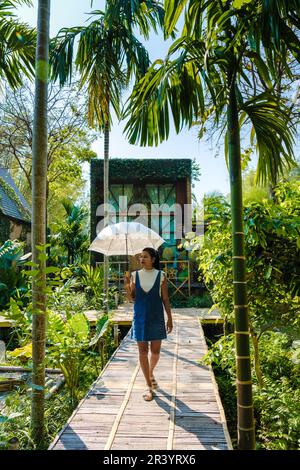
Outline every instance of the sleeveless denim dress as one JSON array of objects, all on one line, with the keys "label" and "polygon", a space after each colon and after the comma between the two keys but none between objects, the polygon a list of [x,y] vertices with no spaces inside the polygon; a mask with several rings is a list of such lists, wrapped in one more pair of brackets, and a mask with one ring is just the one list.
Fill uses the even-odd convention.
[{"label": "sleeveless denim dress", "polygon": [[131,333],[131,338],[137,341],[146,341],[159,340],[167,338],[165,324],[163,303],[159,293],[161,272],[159,271],[152,287],[147,293],[141,288],[139,276],[137,270],[136,276],[134,311]]}]

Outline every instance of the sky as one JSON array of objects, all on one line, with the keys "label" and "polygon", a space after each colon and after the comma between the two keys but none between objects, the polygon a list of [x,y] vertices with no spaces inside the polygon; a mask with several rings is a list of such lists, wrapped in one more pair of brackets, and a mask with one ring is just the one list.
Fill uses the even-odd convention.
[{"label": "sky", "polygon": [[[230,192],[228,172],[222,148],[218,151],[216,143],[210,143],[199,141],[197,137],[198,130],[196,126],[190,130],[184,129],[178,136],[173,129],[170,133],[169,139],[156,147],[141,147],[137,145],[129,145],[123,132],[125,122],[118,123],[115,118],[110,138],[110,158],[193,158],[200,167],[200,181],[195,182],[195,187],[193,191],[198,201],[201,202],[203,195],[216,190],[226,195]],[[50,32],[52,37],[56,35],[60,28],[83,25],[89,17],[88,13],[92,10],[100,10],[104,8],[104,0],[94,0],[93,8],[90,8],[91,0],[51,0],[51,7]],[[152,61],[158,58],[164,58],[171,42],[163,40],[162,36],[152,34],[149,41],[145,43]],[[37,0],[34,0],[34,7],[19,7],[17,14],[24,21],[35,27],[37,22]],[[101,136],[93,145],[93,149],[97,154],[99,158],[103,158],[103,140]],[[89,170],[85,167],[85,175],[87,179]]]}]

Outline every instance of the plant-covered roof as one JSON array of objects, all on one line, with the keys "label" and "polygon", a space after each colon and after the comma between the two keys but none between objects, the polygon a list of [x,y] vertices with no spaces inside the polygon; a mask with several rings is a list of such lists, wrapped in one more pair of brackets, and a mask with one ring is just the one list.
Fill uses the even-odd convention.
[{"label": "plant-covered roof", "polygon": [[[125,181],[134,180],[148,180],[151,178],[158,180],[176,181],[181,178],[191,178],[192,168],[192,160],[188,158],[176,159],[160,159],[156,158],[152,159],[137,159],[113,158],[109,160],[109,176],[111,180]],[[101,180],[103,179],[103,159],[91,159],[91,176]]]},{"label": "plant-covered roof", "polygon": [[27,222],[31,222],[31,209],[29,205],[23,196],[20,192],[12,178],[9,173],[8,169],[4,168],[0,168],[0,213],[12,218],[22,221]]}]

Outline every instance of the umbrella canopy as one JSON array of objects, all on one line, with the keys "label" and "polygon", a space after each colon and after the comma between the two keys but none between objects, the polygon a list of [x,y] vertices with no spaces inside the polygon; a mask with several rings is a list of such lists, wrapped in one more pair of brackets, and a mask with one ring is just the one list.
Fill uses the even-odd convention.
[{"label": "umbrella canopy", "polygon": [[122,222],[115,224],[106,226],[96,237],[90,246],[88,250],[99,252],[107,256],[114,255],[134,255],[141,252],[146,247],[152,247],[156,249],[162,244],[164,243],[164,239],[157,234],[156,232],[142,224],[137,222]]}]

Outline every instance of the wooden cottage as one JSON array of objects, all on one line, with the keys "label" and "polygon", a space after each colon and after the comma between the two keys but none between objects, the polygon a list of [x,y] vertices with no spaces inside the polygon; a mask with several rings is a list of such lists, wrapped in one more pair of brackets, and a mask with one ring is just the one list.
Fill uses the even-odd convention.
[{"label": "wooden cottage", "polygon": [[[185,229],[191,231],[188,225],[184,226],[184,222],[191,220],[191,183],[192,159],[126,159],[112,158],[109,163],[109,202],[111,206],[109,223],[136,220],[138,216],[140,222],[156,231],[164,238],[165,242],[159,249],[160,256],[164,267],[176,280],[175,284],[179,285],[181,281],[189,282],[189,269],[186,252],[178,247],[183,239]],[[101,221],[103,221],[103,213],[100,208],[103,203],[103,159],[92,159],[91,164],[91,243],[101,228]],[[103,256],[92,251],[91,258],[92,264],[103,261]],[[131,269],[136,269],[139,265],[137,256],[131,258]],[[110,262],[124,261],[124,257],[110,257]],[[176,214],[170,210],[175,209],[174,203],[182,209]],[[128,201],[126,207],[122,207],[124,200]]]},{"label": "wooden cottage", "polygon": [[12,240],[17,239],[21,241],[25,241],[27,249],[30,250],[31,242],[31,208],[17,187],[11,176],[10,176],[8,168],[0,168],[0,246],[7,240],[10,239]]}]

